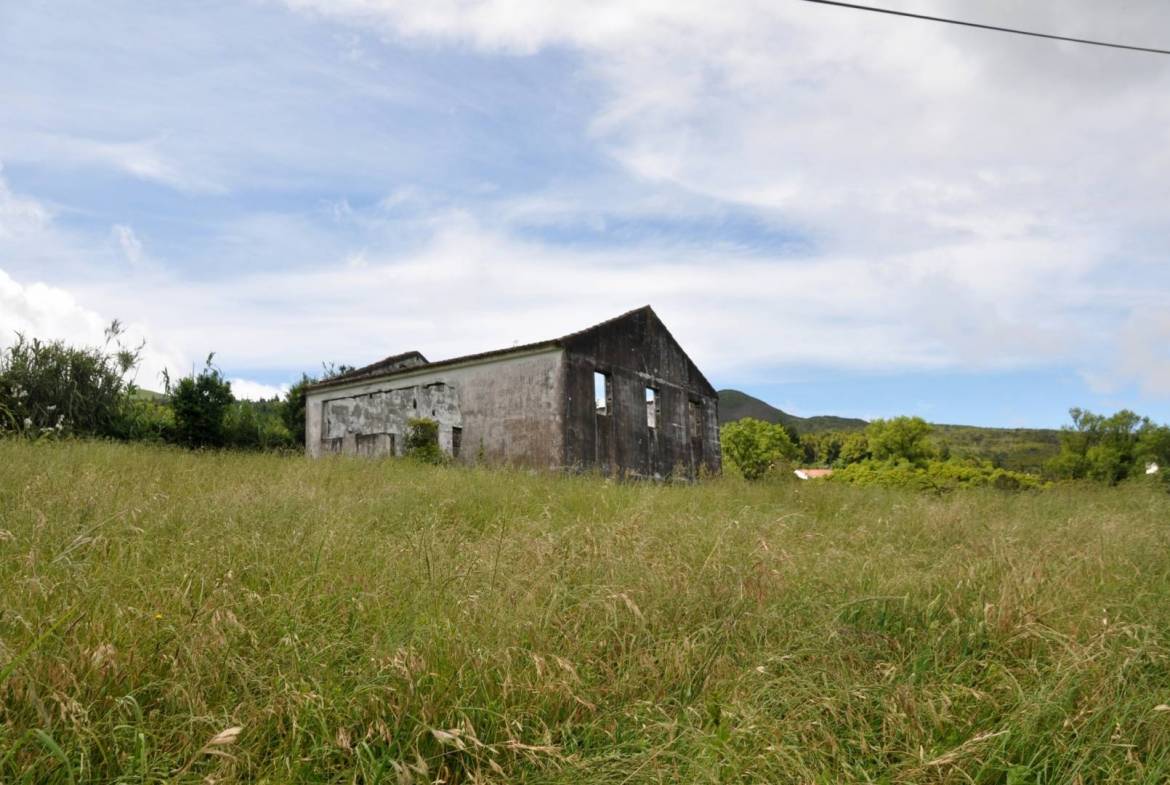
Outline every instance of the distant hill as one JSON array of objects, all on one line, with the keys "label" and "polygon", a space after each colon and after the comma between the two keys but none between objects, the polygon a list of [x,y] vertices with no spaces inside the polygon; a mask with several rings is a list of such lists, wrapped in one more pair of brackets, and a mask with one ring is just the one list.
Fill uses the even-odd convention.
[{"label": "distant hill", "polygon": [[135,388],[133,394],[135,398],[143,400],[154,401],[161,403],[168,401],[168,396],[163,393],[158,392],[141,388]]},{"label": "distant hill", "polygon": [[779,423],[789,426],[800,434],[830,431],[848,431],[864,429],[868,423],[861,419],[824,415],[804,418],[787,413],[739,390],[719,390],[719,419],[721,425],[748,417],[774,423]]}]

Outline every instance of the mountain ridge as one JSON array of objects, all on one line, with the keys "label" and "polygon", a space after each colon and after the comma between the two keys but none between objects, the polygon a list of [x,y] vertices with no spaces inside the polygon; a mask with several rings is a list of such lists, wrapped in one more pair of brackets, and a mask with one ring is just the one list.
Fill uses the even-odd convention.
[{"label": "mountain ridge", "polygon": [[846,431],[863,430],[869,423],[864,419],[824,415],[802,417],[788,413],[742,391],[731,389],[718,390],[719,402],[719,421],[721,425],[748,417],[787,426],[801,434],[831,431]]}]

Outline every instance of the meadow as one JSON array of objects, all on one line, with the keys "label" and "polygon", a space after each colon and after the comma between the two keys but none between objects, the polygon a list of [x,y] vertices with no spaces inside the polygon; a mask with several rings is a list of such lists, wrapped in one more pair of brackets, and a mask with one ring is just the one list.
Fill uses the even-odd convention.
[{"label": "meadow", "polygon": [[830,483],[709,481],[696,485],[630,484],[502,470],[425,467],[408,461],[326,460],[95,442],[0,440],[0,783],[291,782],[360,783],[1161,783],[1170,780],[1170,495],[1151,486],[1071,486],[1032,492],[962,491],[943,496]]}]

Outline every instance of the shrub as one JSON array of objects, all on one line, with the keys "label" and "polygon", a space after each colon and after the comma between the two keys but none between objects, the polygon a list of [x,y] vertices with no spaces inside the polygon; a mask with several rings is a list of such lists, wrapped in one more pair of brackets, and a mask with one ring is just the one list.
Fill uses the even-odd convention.
[{"label": "shrub", "polygon": [[276,449],[285,449],[294,446],[294,440],[283,420],[283,407],[275,407],[272,401],[257,402],[249,401],[235,401],[225,411],[223,431],[225,445],[236,448],[261,450]]},{"label": "shrub", "polygon": [[106,331],[106,345],[100,348],[72,347],[61,341],[43,341],[18,333],[16,343],[0,352],[0,431],[12,431],[33,435],[52,432],[105,436],[118,436],[128,396],[134,387],[125,378],[138,364],[141,346],[129,350],[118,342],[123,330],[116,320]]},{"label": "shrub", "polygon": [[121,415],[118,419],[115,431],[112,435],[116,438],[126,441],[171,442],[176,441],[176,429],[174,411],[164,397],[146,397],[139,391],[126,395],[123,402]]},{"label": "shrub", "polygon": [[870,459],[837,470],[831,477],[832,481],[858,485],[908,489],[923,491],[948,492],[961,488],[988,487],[1003,490],[1020,490],[1043,487],[1043,482],[1036,476],[995,467],[989,462],[951,460],[947,461],[930,461],[924,464],[915,464],[908,461],[881,461]]},{"label": "shrub", "polygon": [[430,464],[442,464],[445,460],[445,456],[439,446],[438,439],[438,423],[428,418],[415,418],[408,421],[408,431],[405,442],[406,455],[419,461]]},{"label": "shrub", "polygon": [[219,370],[211,365],[213,355],[209,355],[204,368],[199,374],[182,378],[172,389],[167,378],[167,387],[174,413],[176,438],[182,444],[193,447],[219,447],[225,444],[225,418],[229,407],[234,401],[230,385]]},{"label": "shrub", "polygon": [[800,453],[800,449],[782,426],[751,418],[745,418],[722,426],[720,433],[720,441],[724,458],[748,480],[757,480],[782,463],[794,460]]}]

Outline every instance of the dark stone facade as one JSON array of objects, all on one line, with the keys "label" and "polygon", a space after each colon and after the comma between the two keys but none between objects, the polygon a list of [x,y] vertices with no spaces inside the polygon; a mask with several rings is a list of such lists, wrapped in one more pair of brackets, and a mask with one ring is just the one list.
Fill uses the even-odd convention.
[{"label": "dark stone facade", "polygon": [[[559,340],[565,349],[565,465],[569,467],[595,467],[607,475],[643,477],[698,476],[703,473],[718,474],[722,468],[719,442],[717,393],[649,306],[645,307]],[[595,372],[605,374],[610,389],[605,413],[595,405]],[[653,391],[653,402],[648,402],[648,388]]]}]

